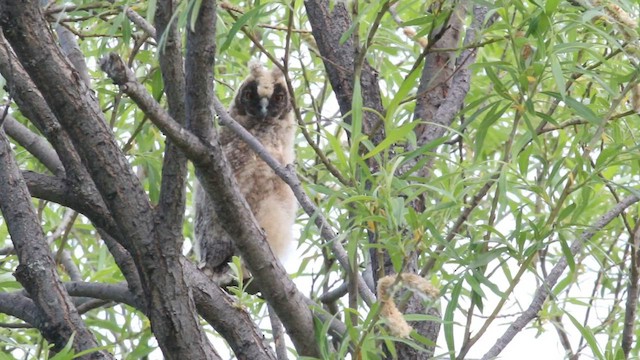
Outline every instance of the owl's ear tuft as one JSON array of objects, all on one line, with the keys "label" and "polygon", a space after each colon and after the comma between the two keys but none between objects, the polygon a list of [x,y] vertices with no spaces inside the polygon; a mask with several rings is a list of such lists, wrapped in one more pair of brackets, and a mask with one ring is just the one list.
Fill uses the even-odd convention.
[{"label": "owl's ear tuft", "polygon": [[275,66],[271,69],[272,76],[275,81],[277,81],[284,77],[284,74],[281,69]]},{"label": "owl's ear tuft", "polygon": [[260,61],[256,59],[253,59],[248,62],[248,67],[250,70],[251,74],[255,77],[259,77],[264,71],[264,69],[262,63],[260,63]]}]

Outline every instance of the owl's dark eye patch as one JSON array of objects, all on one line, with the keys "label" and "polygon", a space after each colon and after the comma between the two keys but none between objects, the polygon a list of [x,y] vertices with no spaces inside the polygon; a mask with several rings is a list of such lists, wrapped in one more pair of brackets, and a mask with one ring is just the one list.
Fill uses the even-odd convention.
[{"label": "owl's dark eye patch", "polygon": [[286,97],[286,92],[281,85],[276,85],[274,89],[274,92],[272,98],[275,102],[282,102]]},{"label": "owl's dark eye patch", "polygon": [[257,95],[257,83],[254,81],[249,83],[243,88],[242,93],[242,97],[243,101],[251,101],[256,99]]}]

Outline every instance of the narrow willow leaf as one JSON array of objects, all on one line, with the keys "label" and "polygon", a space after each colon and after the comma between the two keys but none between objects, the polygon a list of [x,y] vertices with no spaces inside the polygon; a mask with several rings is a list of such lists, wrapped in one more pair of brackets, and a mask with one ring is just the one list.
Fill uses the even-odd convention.
[{"label": "narrow willow leaf", "polygon": [[497,108],[500,103],[496,103],[494,107],[492,108],[479,125],[474,143],[475,147],[475,157],[478,158],[481,154],[484,143],[487,133],[491,127],[504,113],[510,106],[510,104],[508,104],[499,109]]},{"label": "narrow willow leaf", "polygon": [[576,318],[566,311],[565,313],[570,320],[584,338],[589,346],[590,350],[593,352],[595,359],[605,359],[596,340],[592,330],[588,327],[584,327]]},{"label": "narrow willow leaf", "polygon": [[415,89],[417,80],[420,75],[420,71],[418,69],[414,69],[414,71],[410,72],[403,81],[399,88],[397,92],[390,103],[387,107],[386,112],[386,119],[387,123],[394,123],[392,121],[401,102],[406,98],[410,91]]},{"label": "narrow willow leaf", "polygon": [[574,203],[572,203],[561,210],[558,216],[558,218],[556,222],[559,223],[567,217],[573,213],[573,212],[576,208],[576,204]]},{"label": "narrow willow leaf", "polygon": [[444,325],[445,338],[447,345],[448,351],[450,355],[450,359],[453,360],[455,359],[455,342],[453,329],[454,321],[454,314],[456,311],[458,302],[462,288],[462,281],[458,281],[454,287],[451,292],[451,299],[447,305],[444,316]]},{"label": "narrow willow leaf", "polygon": [[341,166],[345,166],[348,164],[348,160],[344,152],[343,146],[338,138],[329,132],[325,132],[325,136],[331,148],[337,159],[337,164],[335,165]]},{"label": "narrow willow leaf", "polygon": [[560,236],[559,243],[560,243],[562,252],[564,257],[565,257],[571,273],[575,273],[575,260],[574,256],[571,251],[569,244],[566,239],[562,236]]},{"label": "narrow willow leaf", "polygon": [[410,122],[399,127],[389,130],[385,139],[373,149],[363,156],[365,160],[371,157],[376,155],[382,151],[387,149],[401,140],[405,139],[408,135],[414,129],[418,122]]},{"label": "narrow willow leaf", "polygon": [[194,0],[193,6],[191,10],[190,17],[190,30],[195,32],[195,28],[196,22],[199,16],[199,12],[202,4],[202,0]]},{"label": "narrow willow leaf", "polygon": [[566,83],[558,57],[552,55],[550,58],[550,63],[553,77],[557,87],[559,93],[563,98],[564,101],[566,90]]},{"label": "narrow willow leaf", "polygon": [[355,176],[358,165],[361,160],[359,153],[360,145],[363,138],[362,133],[363,111],[363,105],[362,92],[359,73],[355,75],[354,82],[354,86],[352,102],[351,117],[351,144],[349,156],[349,161],[352,173]]},{"label": "narrow willow leaf", "polygon": [[603,120],[595,114],[589,107],[581,103],[575,99],[569,96],[563,96],[560,94],[552,92],[543,92],[548,95],[564,101],[566,105],[570,107],[576,114],[586,120],[590,123],[595,125],[599,125]]},{"label": "narrow willow leaf", "polygon": [[513,99],[509,94],[502,82],[495,73],[493,69],[493,64],[489,63],[484,64],[483,68],[488,76],[495,91],[500,95],[506,99],[511,100]]},{"label": "narrow willow leaf", "polygon": [[252,20],[260,16],[261,12],[265,5],[260,5],[253,8],[238,18],[229,31],[226,35],[225,41],[223,43],[220,47],[219,50],[220,53],[224,53],[230,45],[233,40],[235,39],[235,35],[242,29],[242,27]]}]

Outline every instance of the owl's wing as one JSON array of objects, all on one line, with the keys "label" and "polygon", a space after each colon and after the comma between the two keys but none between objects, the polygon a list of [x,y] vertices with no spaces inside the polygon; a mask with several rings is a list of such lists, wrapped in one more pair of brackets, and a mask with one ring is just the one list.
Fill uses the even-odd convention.
[{"label": "owl's wing", "polygon": [[212,202],[198,181],[196,181],[195,194],[195,251],[199,261],[199,267],[212,274],[219,274],[226,273],[228,269],[228,264],[235,252],[235,247],[232,238],[223,228],[213,206]]}]

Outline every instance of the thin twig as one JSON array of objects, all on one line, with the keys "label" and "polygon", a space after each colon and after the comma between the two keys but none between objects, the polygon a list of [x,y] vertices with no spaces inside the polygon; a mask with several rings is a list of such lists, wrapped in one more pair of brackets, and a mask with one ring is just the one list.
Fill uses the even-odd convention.
[{"label": "thin twig", "polygon": [[[566,256],[562,256],[560,260],[554,267],[536,291],[532,301],[530,305],[520,317],[513,322],[505,332],[482,358],[484,360],[495,359],[501,352],[528,323],[537,316],[552,288],[556,285],[558,280],[568,265],[568,261]],[[594,235],[627,208],[640,200],[637,195],[631,195],[623,200],[602,216],[578,238],[570,245],[570,253],[574,256],[581,251],[585,243],[591,239]]]},{"label": "thin twig", "polygon": [[270,304],[267,303],[267,307],[270,321],[272,328],[272,333],[276,354],[278,360],[287,360],[287,350],[285,340],[285,335],[282,323],[278,317],[275,311]]}]

